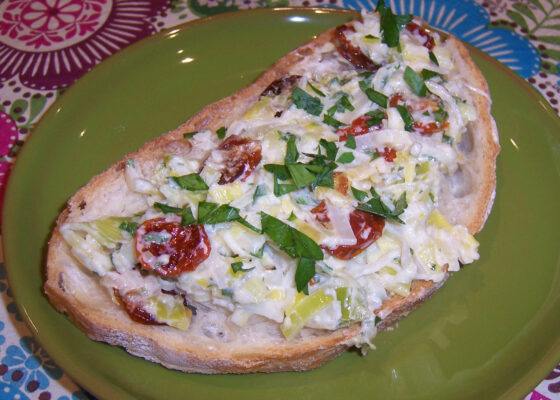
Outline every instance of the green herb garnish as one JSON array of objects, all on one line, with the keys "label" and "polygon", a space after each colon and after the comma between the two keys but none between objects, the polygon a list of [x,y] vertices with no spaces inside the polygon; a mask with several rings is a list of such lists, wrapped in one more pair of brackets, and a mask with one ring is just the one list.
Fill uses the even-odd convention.
[{"label": "green herb garnish", "polygon": [[226,128],[224,127],[220,127],[216,132],[217,135],[219,139],[224,139],[226,134]]},{"label": "green herb garnish", "polygon": [[298,292],[302,292],[307,295],[309,294],[308,289],[308,284],[310,280],[314,277],[315,273],[315,263],[313,259],[305,258],[301,258],[298,263],[295,275],[296,289],[297,287]]},{"label": "green herb garnish", "polygon": [[198,133],[200,132],[196,131],[193,131],[195,132],[191,132],[183,134],[184,139],[185,138],[189,138],[189,139],[191,138]]},{"label": "green herb garnish", "polygon": [[338,157],[337,162],[339,162],[345,164],[351,163],[355,158],[352,152],[347,152],[342,154]]},{"label": "green herb garnish", "polygon": [[323,105],[319,98],[310,95],[306,92],[297,86],[295,86],[292,91],[291,98],[297,108],[302,109],[306,111],[312,115],[319,116],[323,109]]},{"label": "green herb garnish", "polygon": [[183,189],[190,191],[208,190],[208,186],[200,176],[196,172],[191,174],[185,175],[177,177],[169,177],[168,179],[172,181],[176,184]]},{"label": "green herb garnish", "polygon": [[365,93],[369,99],[373,102],[377,104],[381,107],[386,108],[387,106],[388,101],[388,97],[386,96],[382,93],[378,92],[371,88],[366,88]]},{"label": "green herb garnish", "polygon": [[162,203],[156,202],[153,205],[153,207],[162,211],[163,213],[168,214],[180,214],[183,210],[182,208],[174,207]]},{"label": "green herb garnish", "polygon": [[119,225],[119,229],[123,230],[129,233],[130,235],[134,236],[139,225],[138,223],[130,221],[131,222],[125,221],[124,221]]},{"label": "green herb garnish", "polygon": [[281,221],[261,211],[261,220],[262,232],[272,239],[280,249],[293,258],[301,257],[316,260],[323,260],[323,253],[320,247],[309,237]]},{"label": "green herb garnish", "polygon": [[380,19],[382,34],[382,42],[387,44],[390,47],[396,47],[399,43],[399,32],[412,20],[413,16],[408,14],[406,15],[401,15],[397,16],[393,14],[392,10],[386,5],[384,0],[378,0],[376,11],[380,13]]},{"label": "green herb garnish", "polygon": [[410,131],[412,131],[414,122],[414,120],[412,116],[406,107],[401,105],[396,105],[393,107],[397,108],[398,111],[405,124],[405,130]]},{"label": "green herb garnish", "polygon": [[345,147],[352,149],[356,149],[356,145],[355,136],[351,134],[349,134],[345,142]]},{"label": "green herb garnish", "polygon": [[427,88],[425,84],[423,79],[413,70],[408,66],[407,66],[404,73],[404,80],[416,95],[422,97],[426,96],[427,92]]},{"label": "green herb garnish", "polygon": [[435,55],[432,51],[429,51],[429,56],[430,60],[436,64],[438,67],[439,65],[439,63],[436,56]]},{"label": "green herb garnish", "polygon": [[327,114],[326,113],[323,117],[323,122],[328,125],[336,129],[340,128],[341,126],[346,125],[331,116]]}]

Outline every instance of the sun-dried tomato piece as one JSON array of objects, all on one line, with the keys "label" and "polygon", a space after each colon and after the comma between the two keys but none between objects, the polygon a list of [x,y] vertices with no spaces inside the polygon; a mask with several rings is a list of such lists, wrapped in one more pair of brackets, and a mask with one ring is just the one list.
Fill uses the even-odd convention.
[{"label": "sun-dried tomato piece", "polygon": [[262,158],[262,148],[259,141],[243,138],[233,134],[223,141],[218,148],[223,151],[224,167],[221,171],[221,176],[218,182],[219,185],[231,183],[240,178],[242,182],[251,174],[260,162]]},{"label": "sun-dried tomato piece", "polygon": [[299,75],[286,75],[281,78],[274,81],[261,93],[261,96],[265,96],[271,94],[277,96],[281,94],[285,89],[291,89],[298,81],[302,77]]},{"label": "sun-dried tomato piece", "polygon": [[354,210],[349,217],[351,227],[355,237],[356,237],[356,244],[352,245],[341,245],[334,248],[323,247],[323,249],[335,257],[344,260],[349,260],[360,254],[378,239],[382,234],[386,220],[383,217],[358,210]]},{"label": "sun-dried tomato piece", "polygon": [[426,29],[413,22],[411,22],[407,24],[406,29],[413,34],[419,35],[420,36],[424,38],[424,41],[423,46],[430,50],[430,51],[434,49],[435,43],[434,38],[430,35]]},{"label": "sun-dried tomato piece", "polygon": [[195,270],[210,254],[211,246],[203,225],[182,226],[179,219],[175,221],[163,218],[158,218],[145,221],[139,226],[136,232],[136,250],[137,258],[145,269],[153,271],[163,276],[175,276],[182,273]]},{"label": "sun-dried tomato piece", "polygon": [[356,32],[354,28],[346,25],[342,25],[335,28],[334,39],[334,43],[340,55],[352,64],[355,68],[370,71],[376,71],[381,67],[374,62],[362,52],[360,48],[353,45],[348,39],[345,34],[346,31]]},{"label": "sun-dried tomato piece", "polygon": [[316,220],[320,223],[324,225],[330,222],[330,220],[326,206],[326,202],[323,200],[315,207],[311,210],[311,213],[314,214]]},{"label": "sun-dried tomato piece", "polygon": [[158,322],[152,314],[145,309],[145,305],[140,296],[136,295],[132,292],[122,293],[116,288],[113,288],[113,291],[115,298],[118,302],[125,310],[132,320],[136,322],[148,325],[165,325],[165,323]]},{"label": "sun-dried tomato piece", "polygon": [[419,122],[415,122],[413,125],[414,130],[418,132],[423,135],[430,135],[434,133],[442,131],[449,126],[449,122],[445,119],[442,123],[434,122],[425,123]]},{"label": "sun-dried tomato piece", "polygon": [[339,128],[336,132],[339,136],[339,141],[345,141],[349,135],[357,136],[365,134],[373,130],[379,129],[382,125],[382,123],[373,126],[369,126],[370,117],[366,115],[363,115],[353,120],[350,126],[343,128]]},{"label": "sun-dried tomato piece", "polygon": [[381,151],[378,149],[375,150],[388,162],[393,162],[397,155],[395,149],[388,147],[383,147],[385,148]]},{"label": "sun-dried tomato piece", "polygon": [[349,187],[349,181],[347,177],[344,173],[340,172],[334,172],[333,175],[334,185],[334,189],[340,193],[344,195],[346,195]]}]

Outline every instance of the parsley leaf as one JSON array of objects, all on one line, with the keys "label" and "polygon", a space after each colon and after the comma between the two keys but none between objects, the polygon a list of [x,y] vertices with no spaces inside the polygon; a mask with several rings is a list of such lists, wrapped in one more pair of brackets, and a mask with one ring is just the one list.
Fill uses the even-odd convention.
[{"label": "parsley leaf", "polygon": [[370,191],[373,197],[368,202],[358,205],[357,209],[366,212],[384,217],[391,220],[399,223],[404,224],[404,223],[399,217],[404,211],[408,206],[406,199],[406,193],[404,192],[399,198],[395,206],[395,210],[393,211],[381,200],[380,196],[376,192],[373,186]]},{"label": "parsley leaf", "polygon": [[352,149],[356,149],[356,145],[355,136],[351,134],[349,134],[345,142],[345,147]]},{"label": "parsley leaf", "polygon": [[341,96],[333,106],[327,110],[327,114],[331,116],[335,114],[337,112],[342,112],[346,110],[351,111],[355,109],[353,105],[350,102],[348,98],[348,94],[343,92],[342,92]]},{"label": "parsley leaf", "polygon": [[301,258],[298,263],[295,275],[296,289],[297,287],[298,292],[302,292],[307,295],[309,294],[308,289],[308,284],[310,280],[314,277],[315,273],[315,263],[313,259],[305,258]]},{"label": "parsley leaf", "polygon": [[192,225],[196,223],[196,220],[193,215],[191,208],[187,206],[182,210],[181,215],[181,226],[187,226]]},{"label": "parsley leaf", "polygon": [[430,70],[426,69],[422,69],[421,73],[424,80],[425,81],[430,79],[434,77],[440,77],[441,79],[442,75],[440,73]]},{"label": "parsley leaf", "polygon": [[195,132],[191,132],[183,134],[183,137],[186,138],[191,138],[198,133],[200,132],[196,131],[193,131]]},{"label": "parsley leaf", "polygon": [[337,160],[337,162],[339,162],[345,164],[351,163],[355,158],[352,152],[345,152],[347,153],[343,153]]},{"label": "parsley leaf", "polygon": [[261,220],[262,232],[268,235],[278,246],[282,250],[293,258],[302,257],[315,260],[323,260],[323,253],[320,247],[309,237],[279,220],[261,211]]},{"label": "parsley leaf", "polygon": [[371,127],[372,126],[381,124],[383,120],[385,117],[385,113],[381,110],[375,110],[373,111],[367,112],[366,115],[371,118],[366,123],[367,127]]},{"label": "parsley leaf", "polygon": [[386,108],[387,106],[388,101],[388,97],[382,93],[376,91],[372,88],[366,88],[365,93],[369,99],[373,102],[377,104],[381,107]]},{"label": "parsley leaf", "polygon": [[335,142],[330,142],[324,139],[320,139],[320,140],[319,144],[326,150],[327,154],[327,159],[333,162],[336,158],[336,154],[337,156],[338,149]]},{"label": "parsley leaf", "polygon": [[368,196],[366,192],[359,190],[353,187],[351,187],[351,190],[354,197],[355,198],[359,201],[361,202],[365,200]]},{"label": "parsley leaf", "polygon": [[414,122],[414,120],[412,116],[405,106],[400,105],[396,105],[393,107],[396,107],[399,113],[405,124],[405,130],[410,131],[412,131]]},{"label": "parsley leaf", "polygon": [[198,206],[198,223],[210,225],[227,222],[238,222],[244,226],[258,233],[261,233],[261,231],[246,221],[239,213],[239,209],[230,206],[226,204],[219,205],[219,204],[208,202],[200,202]]},{"label": "parsley leaf", "polygon": [[328,125],[333,127],[333,128],[337,129],[344,125],[346,125],[331,116],[327,114],[326,113],[323,117],[323,122]]},{"label": "parsley leaf", "polygon": [[264,185],[258,185],[255,190],[253,197],[253,204],[255,203],[258,198],[263,196],[266,195],[266,189]]},{"label": "parsley leaf", "polygon": [[296,136],[289,134],[288,133],[289,136],[286,149],[285,164],[292,164],[296,163],[298,158],[299,158],[299,155],[296,144]]},{"label": "parsley leaf", "polygon": [[139,227],[139,224],[135,222],[130,221],[132,222],[123,221],[119,226],[119,229],[123,230],[127,232],[131,235],[134,236],[138,227]]},{"label": "parsley leaf", "polygon": [[292,91],[291,99],[292,99],[297,108],[302,109],[306,111],[312,115],[319,116],[323,109],[323,105],[319,98],[311,96],[306,92],[297,86],[295,86]]},{"label": "parsley leaf", "polygon": [[430,60],[436,64],[438,67],[439,65],[439,63],[436,56],[435,55],[432,51],[429,51],[429,56]]},{"label": "parsley leaf", "polygon": [[425,97],[427,93],[427,88],[422,78],[411,68],[407,66],[404,73],[404,79],[405,81],[415,94],[421,97]]},{"label": "parsley leaf", "polygon": [[243,262],[235,262],[231,264],[231,268],[234,273],[244,270],[242,269],[243,265]]},{"label": "parsley leaf", "polygon": [[169,177],[168,179],[172,181],[176,184],[183,189],[190,191],[207,190],[209,188],[202,178],[196,173],[185,175],[177,177]]},{"label": "parsley leaf", "polygon": [[177,214],[182,213],[183,209],[166,205],[166,204],[155,202],[153,205],[153,207],[162,211],[163,213],[168,214]]},{"label": "parsley leaf", "polygon": [[224,139],[226,134],[226,128],[224,127],[220,127],[216,132],[217,135],[219,139]]},{"label": "parsley leaf", "polygon": [[412,20],[413,16],[411,15],[402,15],[398,16],[394,15],[391,9],[386,5],[384,0],[379,0],[376,9],[380,14],[382,35],[382,42],[387,44],[390,47],[396,47],[399,43],[399,34],[403,27],[407,25]]}]

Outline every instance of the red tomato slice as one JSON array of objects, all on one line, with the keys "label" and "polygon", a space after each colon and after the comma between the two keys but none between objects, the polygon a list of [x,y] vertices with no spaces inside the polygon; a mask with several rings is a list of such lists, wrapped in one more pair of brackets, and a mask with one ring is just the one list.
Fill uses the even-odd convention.
[{"label": "red tomato slice", "polygon": [[378,239],[382,234],[385,223],[385,219],[383,217],[358,210],[354,210],[349,217],[351,226],[356,239],[356,244],[352,245],[341,245],[334,248],[323,247],[323,249],[335,257],[344,260],[349,260],[360,254]]},{"label": "red tomato slice", "polygon": [[145,269],[153,271],[163,276],[176,276],[182,273],[195,270],[199,264],[208,258],[211,250],[211,245],[203,225],[181,226],[181,222],[163,218],[157,218],[145,221],[138,228],[136,234],[136,250],[137,258]]},{"label": "red tomato slice", "polygon": [[260,162],[262,158],[262,148],[260,142],[246,138],[242,138],[236,135],[231,135],[220,144],[219,149],[224,152],[225,167],[221,171],[221,176],[218,182],[221,185],[231,183],[240,178],[242,182],[251,174]]}]

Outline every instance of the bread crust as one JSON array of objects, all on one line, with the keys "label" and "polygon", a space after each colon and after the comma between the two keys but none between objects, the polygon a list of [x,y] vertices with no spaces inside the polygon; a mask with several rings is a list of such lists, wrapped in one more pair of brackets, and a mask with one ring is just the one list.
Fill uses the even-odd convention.
[{"label": "bread crust", "polygon": [[[232,373],[298,371],[313,369],[336,357],[355,343],[361,328],[356,324],[330,332],[309,329],[303,337],[287,341],[277,333],[262,342],[237,340],[234,345],[204,336],[196,326],[184,332],[167,326],[144,325],[133,322],[122,308],[113,302],[101,286],[95,283],[70,254],[70,249],[63,239],[59,229],[64,223],[96,219],[105,216],[129,215],[146,207],[145,199],[128,189],[123,172],[127,160],[132,158],[148,170],[171,148],[176,152],[189,154],[190,144],[182,138],[184,133],[206,129],[215,130],[222,126],[226,126],[245,113],[270,83],[289,73],[292,67],[333,38],[334,28],[317,36],[313,41],[298,48],[283,57],[252,84],[229,97],[207,106],[175,130],[153,140],[94,178],[69,199],[66,209],[59,217],[49,244],[44,291],[55,308],[69,317],[71,321],[92,339],[123,347],[132,354],[177,370],[209,374],[214,373]],[[495,193],[495,160],[499,149],[495,125],[490,114],[490,100],[486,81],[471,59],[465,46],[455,38],[450,38],[456,51],[454,55],[462,75],[474,89],[471,94],[480,117],[473,129],[475,147],[469,156],[478,163],[476,191],[469,195],[468,199],[448,199],[469,205],[467,213],[457,216],[456,208],[443,211],[455,223],[464,223],[471,234],[479,231],[488,215]],[[375,313],[382,318],[377,330],[386,329],[420,305],[443,284],[449,274],[439,283],[418,280],[413,282],[410,295],[405,298],[394,294]],[[273,331],[279,329],[272,323],[258,320],[259,327]],[[124,202],[114,201],[115,196],[128,199]]]}]

